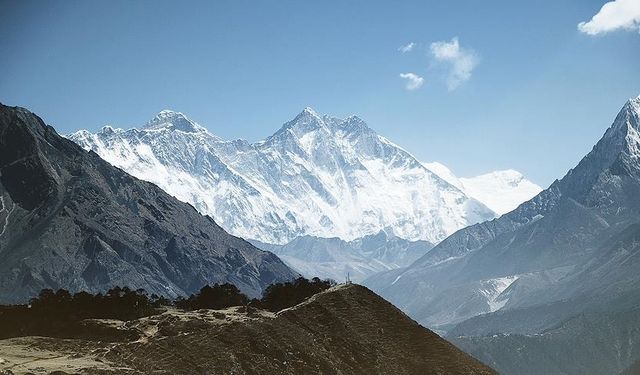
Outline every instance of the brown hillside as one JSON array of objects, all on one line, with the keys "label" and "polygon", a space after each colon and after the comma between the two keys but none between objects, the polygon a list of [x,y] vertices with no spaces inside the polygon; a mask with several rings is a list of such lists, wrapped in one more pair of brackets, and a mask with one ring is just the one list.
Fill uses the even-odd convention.
[{"label": "brown hillside", "polygon": [[244,308],[233,308],[219,311],[205,310],[186,312],[171,310],[162,314],[126,323],[117,321],[105,322],[89,322],[92,326],[108,324],[119,330],[132,330],[140,333],[137,341],[107,343],[103,342],[29,337],[0,341],[0,369],[9,369],[16,373],[26,372],[41,373],[56,370],[87,373],[226,374],[495,374],[492,370],[461,351],[432,332],[420,326],[396,308],[366,288],[358,285],[341,285],[319,294],[299,305],[275,314],[259,311],[243,312]]}]

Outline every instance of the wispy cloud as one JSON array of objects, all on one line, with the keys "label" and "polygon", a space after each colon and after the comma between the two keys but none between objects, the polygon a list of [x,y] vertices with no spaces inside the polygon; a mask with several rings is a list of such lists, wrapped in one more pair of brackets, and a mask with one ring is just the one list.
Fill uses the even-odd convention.
[{"label": "wispy cloud", "polygon": [[402,53],[406,53],[411,51],[415,48],[416,44],[417,43],[411,42],[398,48],[398,52],[399,51]]},{"label": "wispy cloud", "polygon": [[473,71],[479,62],[479,58],[473,50],[460,47],[458,38],[454,37],[450,42],[443,41],[435,42],[430,45],[430,51],[436,61],[448,65],[447,88],[451,91],[456,89],[462,83],[470,79]]},{"label": "wispy cloud", "polygon": [[586,22],[580,22],[578,25],[578,30],[589,35],[596,35],[621,29],[632,30],[637,30],[640,32],[640,0],[615,0],[605,3],[598,13],[592,17],[590,21]]},{"label": "wispy cloud", "polygon": [[424,83],[424,78],[417,75],[413,73],[402,73],[399,75],[402,79],[406,80],[405,88],[408,90],[415,90],[421,87]]}]

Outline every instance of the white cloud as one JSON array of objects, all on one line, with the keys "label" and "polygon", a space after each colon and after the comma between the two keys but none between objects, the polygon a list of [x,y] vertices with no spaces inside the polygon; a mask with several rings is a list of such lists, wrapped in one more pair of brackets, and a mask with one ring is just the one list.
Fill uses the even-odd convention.
[{"label": "white cloud", "polygon": [[411,42],[398,48],[398,52],[399,51],[402,53],[406,53],[412,51],[416,45],[414,42]]},{"label": "white cloud", "polygon": [[447,79],[447,86],[450,91],[455,89],[464,82],[470,79],[474,68],[479,64],[479,59],[474,51],[460,47],[458,38],[454,37],[450,42],[443,41],[435,42],[430,45],[430,49],[431,53],[437,62],[443,63],[449,65],[449,71]]},{"label": "white cloud", "polygon": [[405,88],[408,90],[415,90],[419,88],[424,84],[424,80],[423,77],[421,77],[413,73],[402,73],[399,75],[401,78],[406,80]]},{"label": "white cloud", "polygon": [[640,0],[615,0],[605,3],[598,13],[592,17],[590,21],[586,22],[580,22],[578,25],[578,30],[589,35],[595,35],[614,31],[619,29],[634,30],[640,31]]}]

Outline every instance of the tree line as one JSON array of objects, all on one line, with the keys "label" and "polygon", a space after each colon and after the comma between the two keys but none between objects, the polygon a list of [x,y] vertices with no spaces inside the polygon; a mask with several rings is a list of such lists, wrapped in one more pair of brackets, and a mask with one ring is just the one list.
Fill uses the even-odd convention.
[{"label": "tree line", "polygon": [[310,280],[301,277],[290,282],[271,284],[265,290],[261,299],[250,299],[245,295],[234,285],[226,283],[221,285],[207,286],[203,287],[198,293],[194,294],[187,298],[178,298],[175,302],[175,306],[184,310],[211,309],[220,309],[233,306],[247,305],[256,308],[276,312],[286,308],[294,306],[308,298],[337,284],[332,280],[322,280],[316,277]]}]

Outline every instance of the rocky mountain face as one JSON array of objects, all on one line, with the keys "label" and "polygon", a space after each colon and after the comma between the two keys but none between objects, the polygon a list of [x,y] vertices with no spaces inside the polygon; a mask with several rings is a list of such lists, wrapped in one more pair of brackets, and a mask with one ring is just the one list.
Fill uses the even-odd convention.
[{"label": "rocky mountain face", "polygon": [[338,281],[343,281],[347,276],[354,282],[359,282],[376,273],[408,266],[431,249],[434,245],[426,241],[410,241],[386,233],[382,231],[375,235],[370,235],[351,241],[345,241],[338,238],[324,238],[309,236],[299,237],[284,245],[267,244],[251,241],[256,247],[273,252],[277,255],[289,266],[306,277],[319,277],[323,279],[329,278]]},{"label": "rocky mountain face", "polygon": [[[614,313],[624,313],[640,306],[640,275],[637,271],[640,227],[640,97],[626,102],[612,125],[588,155],[563,178],[527,202],[499,218],[460,230],[439,244],[409,267],[373,276],[365,282],[421,322],[456,337],[489,336],[496,334],[540,335],[581,314],[591,312],[612,324]],[[518,353],[510,353],[501,358],[492,358],[497,367],[514,374],[527,373],[507,365]],[[572,363],[596,347],[579,353],[565,353],[563,368],[574,368],[569,373],[581,373]],[[618,357],[621,366],[607,367],[611,371],[619,371],[632,363],[631,356]],[[572,336],[587,335],[589,327],[577,324],[573,328]],[[608,343],[613,345],[624,337],[613,335]],[[498,352],[483,348],[478,351],[491,356]],[[549,336],[560,341],[562,336],[549,332]],[[502,339],[482,341],[505,343]]]},{"label": "rocky mountain face", "polygon": [[249,295],[256,296],[269,284],[290,279],[297,275],[271,253],[259,250],[242,239],[229,235],[210,218],[200,214],[190,205],[179,201],[151,183],[141,181],[114,167],[92,152],[88,152],[59,135],[39,118],[25,109],[0,105],[0,302],[22,301],[37,294],[41,288],[65,288],[73,291],[84,290],[97,292],[115,285],[143,288],[148,292],[173,297],[195,291],[207,283],[231,282]]},{"label": "rocky mountain face", "polygon": [[242,140],[224,141],[180,113],[164,110],[142,128],[126,130],[105,127],[95,135],[81,130],[68,137],[86,149],[94,151],[106,160],[137,177],[154,183],[179,199],[192,204],[201,212],[215,218],[218,223],[232,234],[266,243],[283,245],[301,236],[332,238],[337,237],[349,242],[384,230],[409,241],[422,240],[437,243],[460,228],[495,217],[494,212],[427,168],[410,154],[369,128],[363,120],[355,116],[344,119],[321,115],[308,107],[267,139],[251,144]]},{"label": "rocky mountain face", "polygon": [[496,374],[493,370],[458,349],[434,333],[420,326],[396,308],[364,287],[351,284],[338,286],[316,295],[298,305],[275,314],[259,310],[239,308],[185,312],[175,310],[125,323],[116,321],[93,321],[87,328],[93,332],[126,332],[131,333],[112,335],[121,339],[105,339],[100,341],[35,337],[24,337],[0,341],[4,359],[0,367],[32,373],[49,373],[60,369],[70,373],[131,374],[165,373],[178,374],[211,373],[220,374],[435,374]]}]

